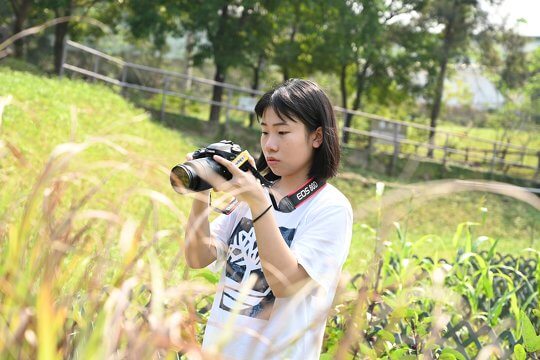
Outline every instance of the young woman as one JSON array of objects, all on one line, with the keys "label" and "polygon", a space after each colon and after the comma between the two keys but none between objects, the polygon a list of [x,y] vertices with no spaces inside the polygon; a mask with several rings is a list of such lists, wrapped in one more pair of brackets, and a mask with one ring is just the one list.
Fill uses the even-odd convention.
[{"label": "young woman", "polygon": [[186,232],[185,253],[187,264],[193,268],[201,268],[212,264],[226,264],[221,270],[221,278],[204,334],[203,349],[231,359],[319,359],[327,313],[334,297],[342,266],[348,254],[352,231],[352,212],[350,204],[344,195],[325,181],[337,174],[340,155],[335,116],[330,101],[318,85],[311,81],[292,79],[263,95],[254,109],[260,121],[262,154],[257,164],[259,171],[267,171],[266,178],[273,181],[272,187],[263,187],[251,172],[243,172],[231,162],[215,155],[214,160],[227,168],[233,176],[231,180],[220,179],[207,179],[215,190],[228,192],[236,197],[241,203],[230,215],[221,215],[210,224],[208,220],[208,196],[194,200]]}]

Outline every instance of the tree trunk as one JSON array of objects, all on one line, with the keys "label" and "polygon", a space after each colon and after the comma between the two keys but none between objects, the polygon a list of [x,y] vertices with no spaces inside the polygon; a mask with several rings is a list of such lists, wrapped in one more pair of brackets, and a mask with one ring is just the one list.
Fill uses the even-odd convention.
[{"label": "tree trunk", "polygon": [[342,65],[340,73],[340,81],[341,100],[341,105],[345,110],[347,107],[347,98],[346,77],[346,73],[347,65]]},{"label": "tree trunk", "polygon": [[[221,106],[216,104],[212,104],[211,107],[209,121],[215,124],[219,123],[219,121]],[[221,102],[222,98],[223,90],[223,86],[213,85],[212,102]],[[214,80],[218,82],[225,82],[225,68],[220,65],[216,65],[216,70]]]},{"label": "tree trunk", "polygon": [[454,42],[454,33],[455,15],[450,16],[445,28],[442,51],[440,59],[439,73],[437,78],[435,92],[430,117],[430,129],[428,142],[430,146],[428,149],[427,155],[429,158],[433,158],[433,149],[430,147],[434,145],[437,123],[437,122],[440,111],[444,88],[444,85],[446,74],[450,51]]},{"label": "tree trunk", "polygon": [[[65,21],[55,25],[54,50],[54,69],[56,74],[60,75],[61,70],[66,37],[69,29],[69,21]],[[55,15],[57,18],[63,16],[70,16],[72,9],[72,1],[70,1],[65,11],[64,15],[60,14],[58,9],[55,10]]]},{"label": "tree trunk", "polygon": [[[11,0],[12,7],[15,18],[13,24],[13,35],[17,34],[24,30],[24,28],[30,9],[32,2],[31,0],[23,0],[20,4],[15,0]],[[14,56],[19,59],[22,59],[24,55],[24,39],[21,38],[14,43]]]},{"label": "tree trunk", "polygon": [[[353,104],[352,110],[358,110],[361,104],[361,99],[364,91],[366,80],[367,71],[370,65],[369,61],[366,61],[363,66],[361,71],[358,72],[356,78],[356,91],[355,98]],[[345,122],[344,127],[350,127],[352,122],[353,114],[347,113],[345,117]],[[348,141],[348,133],[344,129],[343,134],[343,142],[345,145]]]},{"label": "tree trunk", "polygon": [[[253,79],[251,88],[254,90],[259,90],[260,74],[264,58],[263,54],[260,54],[258,58],[257,64],[253,69]],[[252,113],[250,113],[249,118],[249,127],[252,128],[254,123],[255,115]]]},{"label": "tree trunk", "polygon": [[[188,77],[192,77],[193,67],[193,54],[195,43],[193,32],[187,32],[186,43],[186,60],[185,73]],[[191,78],[187,78],[185,82],[184,91],[191,91],[192,82]]]},{"label": "tree trunk", "polygon": [[[439,116],[442,98],[443,93],[445,76],[447,67],[448,59],[446,58],[441,61],[440,68],[436,84],[435,94],[430,116],[430,127],[433,129],[430,129],[428,142],[430,146],[434,145],[438,116]],[[433,148],[429,147],[428,150],[427,155],[429,158],[433,158]]]},{"label": "tree trunk", "polygon": [[289,71],[287,67],[284,67],[283,70],[283,82],[288,81],[286,80],[290,79]]},{"label": "tree trunk", "polygon": [[[289,37],[289,43],[291,44],[291,48],[294,48],[293,47],[298,29],[298,24],[300,24],[300,3],[298,2],[294,2],[294,11],[295,17]],[[283,80],[284,82],[290,79],[290,73],[289,68],[286,64],[283,67]]]}]

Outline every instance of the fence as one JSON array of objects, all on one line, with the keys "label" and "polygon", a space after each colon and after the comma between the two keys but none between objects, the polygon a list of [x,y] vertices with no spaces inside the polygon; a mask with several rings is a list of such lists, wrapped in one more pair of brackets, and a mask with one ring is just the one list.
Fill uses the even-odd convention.
[{"label": "fence", "polygon": [[[523,338],[516,338],[512,330],[504,326],[490,327],[482,321],[470,321],[458,318],[445,323],[439,334],[435,337],[437,346],[441,349],[450,348],[459,351],[465,359],[477,358],[483,348],[490,346],[496,347],[499,354],[498,358],[507,359],[511,357],[515,345],[523,343]],[[528,316],[533,317],[533,311],[538,305],[538,285],[535,272],[538,267],[538,258],[514,257],[510,255],[495,254],[491,257],[488,252],[483,251],[479,254],[494,272],[501,272],[511,279],[513,284],[511,289],[507,282],[494,281],[493,297],[489,299],[485,297],[478,298],[479,310],[487,313],[495,308],[495,302],[509,294],[516,294],[518,305],[524,309]],[[393,308],[382,301],[374,302],[371,311],[371,319],[375,319],[370,325],[364,334],[365,339],[373,346],[376,342],[379,331],[387,328],[392,321]],[[410,327],[415,325],[400,319],[398,325],[400,331],[392,333],[395,343],[407,345],[411,349],[417,349],[420,354],[425,351],[429,352],[432,358],[439,358],[429,349],[422,349],[428,341],[428,336],[418,336]],[[464,271],[471,273],[476,272],[481,268],[477,261],[471,261],[465,266],[459,263],[452,266],[461,266]],[[418,315],[417,324],[427,321],[431,328],[432,322],[430,308]],[[498,314],[499,319],[510,318],[510,301],[506,302]],[[358,274],[351,281],[353,288],[359,288],[363,274]],[[330,323],[343,329],[343,324],[339,324],[334,317]],[[531,359],[538,359],[538,354],[529,354]],[[463,297],[464,303],[470,306],[467,298]],[[433,263],[430,257],[422,260]],[[453,287],[452,279],[449,280],[448,286]],[[467,313],[467,309],[463,308],[462,312]],[[439,262],[448,263],[445,259]]]},{"label": "fence", "polygon": [[[530,149],[525,146],[470,136],[461,133],[437,129],[417,123],[395,120],[359,111],[335,107],[335,111],[342,126],[343,143],[348,147],[366,152],[370,156],[374,154],[386,154],[391,156],[391,172],[394,169],[399,158],[409,158],[425,161],[433,161],[444,165],[451,164],[479,169],[493,173],[502,173],[523,178],[538,179],[540,175],[540,149]],[[184,114],[187,102],[215,105],[225,109],[225,124],[237,112],[252,114],[255,99],[263,93],[260,91],[238,86],[128,62],[72,41],[67,41],[62,62],[61,75],[67,71],[84,76],[94,81],[99,80],[113,85],[120,86],[125,96],[130,89],[161,96],[159,106],[162,119],[173,102],[178,106],[178,112]],[[213,86],[218,86],[224,88],[224,96],[221,102],[210,100]],[[436,134],[432,143],[426,141],[431,130]],[[156,107],[157,104],[143,98],[143,104]],[[75,56],[82,53],[87,56]]]}]

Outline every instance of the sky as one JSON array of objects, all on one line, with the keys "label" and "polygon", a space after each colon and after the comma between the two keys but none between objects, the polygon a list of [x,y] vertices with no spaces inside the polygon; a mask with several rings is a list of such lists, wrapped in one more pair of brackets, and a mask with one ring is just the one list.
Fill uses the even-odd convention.
[{"label": "sky", "polygon": [[540,0],[504,0],[502,4],[497,8],[493,8],[489,11],[493,16],[493,21],[502,22],[507,16],[507,25],[515,25],[519,19],[524,19],[527,23],[519,23],[516,29],[519,34],[529,36],[540,36]]}]

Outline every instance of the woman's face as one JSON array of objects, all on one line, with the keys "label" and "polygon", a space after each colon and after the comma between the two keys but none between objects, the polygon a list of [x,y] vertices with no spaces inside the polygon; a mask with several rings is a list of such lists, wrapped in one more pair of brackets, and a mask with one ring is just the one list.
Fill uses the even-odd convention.
[{"label": "woman's face", "polygon": [[322,142],[322,132],[320,128],[313,132],[309,133],[306,127],[301,121],[283,120],[278,117],[272,107],[268,107],[263,114],[261,122],[261,147],[268,165],[273,173],[283,178],[292,177],[298,177],[304,180],[307,178],[313,159],[314,149],[319,147]]}]

